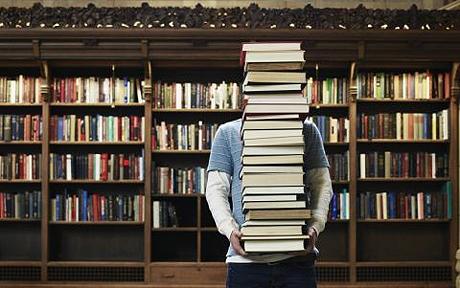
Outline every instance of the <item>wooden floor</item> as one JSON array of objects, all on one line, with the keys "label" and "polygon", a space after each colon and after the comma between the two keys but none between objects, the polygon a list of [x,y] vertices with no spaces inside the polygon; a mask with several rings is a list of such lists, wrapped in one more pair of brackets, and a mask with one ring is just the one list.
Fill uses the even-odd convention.
[{"label": "wooden floor", "polygon": [[[0,281],[0,287],[3,288],[71,288],[225,288],[221,285],[177,285],[161,285],[129,284],[103,284],[89,283],[67,284],[62,283],[38,284],[28,283],[8,284],[2,284]],[[388,288],[392,287],[405,288],[451,288],[456,287],[451,283],[424,283],[410,284],[398,282],[390,282],[388,283],[380,284],[370,283],[361,283],[353,285],[336,283],[332,284],[324,283],[318,285],[318,288]]]}]

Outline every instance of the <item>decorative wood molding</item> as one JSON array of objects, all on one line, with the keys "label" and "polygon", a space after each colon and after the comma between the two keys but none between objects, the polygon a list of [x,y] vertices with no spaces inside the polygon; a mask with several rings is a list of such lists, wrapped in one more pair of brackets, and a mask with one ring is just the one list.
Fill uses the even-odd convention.
[{"label": "decorative wood molding", "polygon": [[349,76],[350,90],[349,94],[350,96],[350,102],[356,102],[357,94],[357,79],[356,62],[352,62],[350,66],[350,72]]},{"label": "decorative wood molding", "polygon": [[55,29],[66,28],[117,28],[121,29],[132,28],[176,28],[180,29],[193,28],[220,29],[249,28],[248,29],[260,28],[325,29],[395,29],[402,30],[406,29],[439,30],[460,30],[460,10],[419,10],[414,4],[409,10],[367,9],[361,4],[356,9],[334,8],[318,8],[308,5],[301,9],[275,9],[261,8],[256,4],[252,4],[247,7],[223,8],[206,8],[198,3],[194,8],[186,7],[152,7],[145,2],[139,7],[97,7],[92,3],[83,8],[77,7],[44,7],[41,3],[36,3],[30,8],[20,8],[16,7],[0,8],[0,28],[51,28]]},{"label": "decorative wood molding", "polygon": [[50,96],[50,76],[48,62],[46,61],[40,61],[40,67],[41,77],[45,80],[41,83],[40,88],[41,97],[42,102],[49,102]]},{"label": "decorative wood molding", "polygon": [[454,102],[457,103],[460,96],[460,63],[456,62],[457,63],[453,63],[451,75],[452,79],[450,80],[452,81],[451,86],[451,96]]}]

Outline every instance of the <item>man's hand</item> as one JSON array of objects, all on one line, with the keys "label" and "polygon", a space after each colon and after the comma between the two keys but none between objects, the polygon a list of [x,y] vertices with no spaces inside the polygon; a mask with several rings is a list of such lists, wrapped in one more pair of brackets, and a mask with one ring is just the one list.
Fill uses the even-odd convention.
[{"label": "man's hand", "polygon": [[240,255],[243,256],[247,255],[247,254],[243,249],[241,246],[240,242],[241,238],[242,235],[240,231],[234,230],[233,230],[230,236],[230,241],[231,245],[236,252]]},{"label": "man's hand", "polygon": [[309,229],[308,227],[307,235],[309,236],[309,240],[307,248],[306,247],[306,252],[308,253],[312,252],[317,240],[317,235],[315,229],[314,230],[311,226]]}]

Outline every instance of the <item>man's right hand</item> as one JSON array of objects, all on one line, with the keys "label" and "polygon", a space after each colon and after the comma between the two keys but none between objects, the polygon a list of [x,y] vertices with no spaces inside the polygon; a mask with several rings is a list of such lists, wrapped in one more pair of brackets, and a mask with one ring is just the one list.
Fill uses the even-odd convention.
[{"label": "man's right hand", "polygon": [[230,236],[230,241],[231,245],[236,252],[240,255],[243,256],[247,255],[247,254],[243,249],[241,246],[240,242],[241,238],[242,235],[240,231],[234,230],[233,230]]}]

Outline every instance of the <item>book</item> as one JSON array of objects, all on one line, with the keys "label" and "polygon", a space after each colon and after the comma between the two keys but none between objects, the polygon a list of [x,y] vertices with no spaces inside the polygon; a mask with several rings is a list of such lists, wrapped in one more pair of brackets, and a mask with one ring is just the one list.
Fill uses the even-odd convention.
[{"label": "book", "polygon": [[264,129],[262,130],[269,129],[302,129],[303,126],[301,121],[280,121],[282,120],[277,121],[273,120],[261,121],[253,121],[246,119],[243,124],[241,129],[243,130],[241,131],[253,129],[252,130]]},{"label": "book", "polygon": [[243,130],[242,133],[242,137],[243,141],[255,139],[273,138],[290,137],[298,137],[303,135],[303,130],[301,129],[270,129],[258,130],[254,130],[250,129],[252,130]]},{"label": "book", "polygon": [[270,146],[293,146],[304,145],[304,141],[303,134],[302,136],[282,137],[263,138],[255,139],[249,139],[242,141],[245,143],[243,143],[245,147],[260,146],[265,146],[263,147]]},{"label": "book", "polygon": [[280,186],[276,187],[247,187],[243,188],[242,194],[244,198],[247,195],[259,195],[270,194],[274,195],[281,194],[301,194],[305,193],[304,188],[305,187],[295,186]]},{"label": "book", "polygon": [[246,212],[250,210],[252,211],[260,209],[295,209],[308,208],[305,206],[307,206],[305,201],[274,201],[272,202],[247,202],[243,203],[243,212]]},{"label": "book", "polygon": [[305,104],[247,104],[244,111],[243,120],[247,114],[258,114],[279,113],[292,113],[305,114],[309,112],[309,106]]},{"label": "book", "polygon": [[304,175],[300,173],[262,173],[260,174],[244,174],[242,178],[242,184],[243,190],[245,187],[262,186],[303,186],[303,179]]},{"label": "book", "polygon": [[248,93],[273,92],[281,92],[285,91],[300,92],[302,89],[302,84],[292,83],[288,83],[290,84],[270,84],[248,85],[244,85],[243,87],[243,91],[244,93]]},{"label": "book", "polygon": [[311,210],[307,209],[282,209],[276,210],[264,209],[259,210],[249,210],[245,215],[245,221],[254,220],[299,220],[303,219],[307,220],[311,218]]},{"label": "book", "polygon": [[300,119],[298,114],[267,114],[265,115],[247,115],[245,119],[245,121],[258,121],[275,120],[279,120]]},{"label": "book", "polygon": [[249,195],[245,194],[247,195],[243,195],[242,201],[243,203],[250,202],[271,202],[280,201],[278,202],[285,201],[306,201],[308,197],[304,194],[296,194],[276,195],[278,194],[272,195],[267,195],[263,194],[259,195]]},{"label": "book", "polygon": [[243,244],[243,248],[247,253],[256,252],[286,252],[303,251],[308,244],[309,237],[305,235],[306,236],[282,236],[272,237],[252,236],[242,237]]},{"label": "book", "polygon": [[303,155],[271,155],[269,156],[243,156],[242,159],[242,164],[245,165],[262,165],[277,164],[281,165],[286,164],[303,164]]},{"label": "book", "polygon": [[301,50],[301,42],[255,42],[253,43],[243,43],[242,46],[242,51],[292,51]]},{"label": "book", "polygon": [[246,221],[240,226],[242,227],[255,226],[302,226],[307,224],[307,220],[248,220],[250,221]]},{"label": "book", "polygon": [[305,62],[265,62],[263,63],[246,63],[245,66],[245,71],[294,71],[303,70]]},{"label": "book", "polygon": [[287,226],[289,225],[283,226],[273,226],[265,225],[263,226],[245,226],[241,228],[241,232],[243,236],[258,236],[271,235],[275,236],[288,235],[305,235],[307,232],[307,225]]},{"label": "book", "polygon": [[247,147],[243,147],[242,155],[244,156],[255,155],[299,155],[304,153],[304,146],[249,146]]},{"label": "book", "polygon": [[299,165],[300,166],[283,166],[277,165],[279,166],[246,166],[242,167],[240,174],[243,175],[243,174],[262,173],[302,173],[303,175],[303,167]]}]

